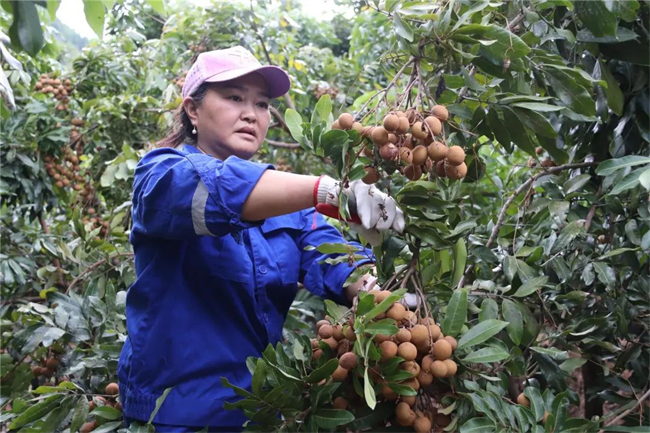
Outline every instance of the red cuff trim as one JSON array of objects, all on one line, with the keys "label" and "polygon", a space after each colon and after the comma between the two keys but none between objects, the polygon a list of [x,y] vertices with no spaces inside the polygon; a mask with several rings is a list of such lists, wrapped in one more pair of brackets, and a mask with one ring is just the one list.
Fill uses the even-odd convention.
[{"label": "red cuff trim", "polygon": [[317,180],[314,185],[313,194],[313,206],[316,207],[318,203],[318,190],[321,179],[326,175],[321,175]]}]

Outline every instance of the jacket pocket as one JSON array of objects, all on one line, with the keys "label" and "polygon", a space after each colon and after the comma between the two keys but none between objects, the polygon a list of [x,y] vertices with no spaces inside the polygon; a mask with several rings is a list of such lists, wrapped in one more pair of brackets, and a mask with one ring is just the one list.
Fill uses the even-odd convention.
[{"label": "jacket pocket", "polygon": [[305,222],[300,213],[291,214],[267,219],[261,227],[264,239],[268,245],[269,256],[272,261],[275,261],[280,271],[282,283],[286,285],[296,284],[299,280],[301,259],[302,253],[297,243],[297,240],[304,227]]}]

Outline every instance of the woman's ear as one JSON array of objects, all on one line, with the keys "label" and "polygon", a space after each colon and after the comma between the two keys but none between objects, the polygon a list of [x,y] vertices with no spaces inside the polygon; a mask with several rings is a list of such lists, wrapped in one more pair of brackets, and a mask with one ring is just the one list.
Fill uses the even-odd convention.
[{"label": "woman's ear", "polygon": [[188,116],[190,120],[193,124],[195,123],[198,116],[197,109],[198,111],[198,104],[189,96],[183,99],[183,107]]}]

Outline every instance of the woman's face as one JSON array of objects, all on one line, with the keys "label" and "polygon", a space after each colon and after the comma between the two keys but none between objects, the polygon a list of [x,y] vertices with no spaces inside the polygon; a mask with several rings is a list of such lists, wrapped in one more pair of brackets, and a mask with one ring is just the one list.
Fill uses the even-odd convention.
[{"label": "woman's face", "polygon": [[216,83],[210,87],[199,106],[189,97],[184,100],[184,107],[197,132],[197,144],[204,152],[209,153],[222,160],[232,155],[245,159],[250,159],[259,149],[265,138],[270,122],[269,99],[267,95],[267,84],[263,77],[255,72],[224,83]]}]

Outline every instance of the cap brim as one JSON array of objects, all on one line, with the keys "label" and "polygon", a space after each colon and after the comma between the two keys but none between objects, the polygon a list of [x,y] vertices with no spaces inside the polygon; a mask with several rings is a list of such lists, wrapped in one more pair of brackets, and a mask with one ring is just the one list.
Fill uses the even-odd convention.
[{"label": "cap brim", "polygon": [[259,66],[235,69],[220,73],[206,79],[205,82],[223,82],[232,80],[254,72],[260,73],[266,80],[268,88],[268,94],[269,98],[276,98],[287,93],[292,85],[288,74],[282,69],[276,66],[268,65]]}]

